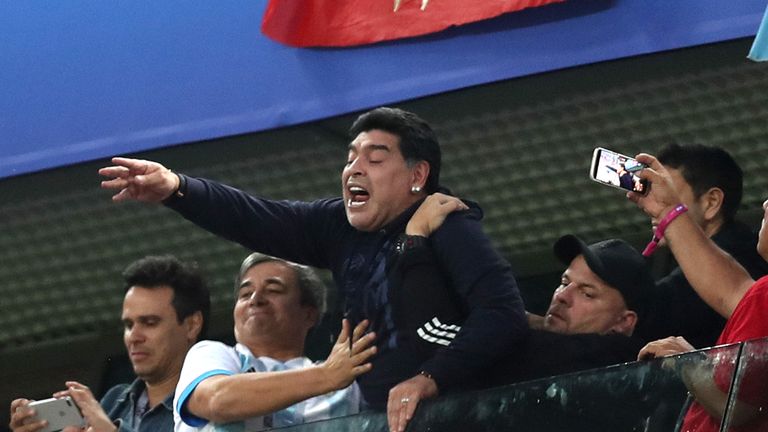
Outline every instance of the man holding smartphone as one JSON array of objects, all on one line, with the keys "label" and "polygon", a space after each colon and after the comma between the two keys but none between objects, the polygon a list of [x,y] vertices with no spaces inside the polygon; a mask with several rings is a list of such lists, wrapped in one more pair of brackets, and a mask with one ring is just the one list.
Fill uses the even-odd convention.
[{"label": "man holding smartphone", "polygon": [[[668,172],[690,217],[713,242],[732,256],[756,279],[768,273],[768,265],[756,252],[757,237],[751,228],[736,220],[736,214],[742,199],[742,171],[731,155],[721,148],[701,145],[673,145],[666,146],[659,151],[658,159]],[[657,281],[649,296],[650,305],[648,317],[638,325],[637,335],[647,341],[663,338],[671,335],[683,337],[695,347],[702,348],[714,345],[725,324],[725,318],[704,302],[691,286],[679,266],[675,266],[668,274]],[[652,219],[654,230],[658,223],[658,219]]]},{"label": "man holding smartphone", "polygon": [[[678,211],[685,199],[674,174],[651,155],[642,154],[637,157],[649,166],[640,174],[655,185],[648,196],[628,194],[629,199],[634,202],[646,213],[659,220],[666,220],[667,226],[664,235],[675,258],[698,295],[714,310],[728,320],[716,344],[723,345],[768,337],[768,321],[764,317],[768,304],[768,276],[754,280],[744,267],[721,249],[703,233],[691,211]],[[765,385],[768,375],[768,363],[765,356],[752,354],[746,364],[725,360],[717,352],[704,354],[706,360],[692,365],[682,365],[679,371],[693,401],[686,411],[680,430],[703,432],[720,431],[724,415],[730,413],[726,423],[730,431],[768,431],[768,417],[765,413],[768,406],[768,392]],[[638,355],[639,359],[673,356],[696,349],[684,337],[674,336],[649,343]],[[768,260],[768,200],[763,205],[763,222],[758,236],[757,253]],[[738,388],[733,378],[735,373],[743,374]],[[744,370],[735,370],[736,365]]]},{"label": "man holding smartphone", "polygon": [[[121,384],[111,388],[99,403],[88,387],[76,381],[66,381],[66,390],[55,393],[54,397],[71,397],[79,408],[91,431],[173,431],[172,401],[184,358],[188,350],[206,331],[210,306],[209,292],[202,277],[193,266],[186,264],[171,256],[150,256],[134,262],[122,273],[126,283],[121,317],[124,329],[124,343],[137,379],[131,384]],[[45,419],[38,418],[34,409],[26,409],[31,401],[21,397],[11,403],[11,420],[9,426],[13,432],[34,432],[43,430],[49,422]]]}]

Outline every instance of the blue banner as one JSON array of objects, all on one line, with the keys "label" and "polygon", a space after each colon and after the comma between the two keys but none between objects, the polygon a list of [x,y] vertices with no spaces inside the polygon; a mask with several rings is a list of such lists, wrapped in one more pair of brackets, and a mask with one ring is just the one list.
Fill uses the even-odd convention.
[{"label": "blue banner", "polygon": [[595,62],[755,35],[765,7],[765,0],[678,0],[674,1],[600,0],[573,0],[514,13],[422,37],[347,49],[301,49],[280,45],[259,33],[265,2],[249,0],[203,1],[123,1],[73,0],[58,2],[29,0],[0,2],[0,178],[62,165],[160,147],[285,126],[484,83]]}]

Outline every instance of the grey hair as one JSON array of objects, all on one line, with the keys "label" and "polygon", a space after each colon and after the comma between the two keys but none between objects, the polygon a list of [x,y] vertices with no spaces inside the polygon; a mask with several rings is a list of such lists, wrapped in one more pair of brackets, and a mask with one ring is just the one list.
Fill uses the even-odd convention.
[{"label": "grey hair", "polygon": [[321,318],[326,311],[326,297],[327,289],[325,285],[312,268],[308,266],[302,265],[286,260],[257,252],[254,252],[245,258],[241,265],[240,269],[235,281],[234,292],[236,297],[246,272],[253,267],[264,262],[278,262],[283,264],[293,270],[298,282],[301,297],[300,301],[302,305],[307,305],[315,307],[318,311]]}]

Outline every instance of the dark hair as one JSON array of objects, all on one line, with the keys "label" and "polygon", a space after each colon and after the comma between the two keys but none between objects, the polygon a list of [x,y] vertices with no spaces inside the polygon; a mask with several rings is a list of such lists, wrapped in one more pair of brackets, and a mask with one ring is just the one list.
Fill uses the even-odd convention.
[{"label": "dark hair", "polygon": [[428,123],[413,113],[396,108],[380,107],[367,112],[359,116],[352,125],[349,132],[350,138],[353,139],[361,133],[376,129],[396,135],[400,138],[399,148],[409,166],[423,160],[429,164],[430,170],[425,186],[425,191],[429,194],[438,191],[441,162],[441,151],[436,135]]},{"label": "dark hair", "polygon": [[664,147],[658,152],[657,159],[666,167],[680,170],[682,176],[692,189],[694,195],[697,199],[711,188],[715,187],[719,188],[724,192],[724,196],[721,213],[726,222],[734,219],[741,202],[743,191],[743,171],[729,153],[718,147],[695,144],[689,145],[671,144]]},{"label": "dark hair", "polygon": [[302,305],[306,305],[314,307],[318,310],[320,317],[326,312],[326,286],[320,279],[312,268],[265,254],[254,252],[245,258],[241,265],[239,272],[235,279],[234,291],[236,296],[245,273],[251,268],[259,264],[266,262],[278,262],[283,264],[290,268],[296,276],[300,292],[300,301]]},{"label": "dark hair", "polygon": [[187,264],[170,255],[163,256],[147,256],[132,263],[124,270],[123,275],[125,282],[125,293],[133,286],[139,286],[150,289],[166,286],[171,287],[174,293],[172,303],[179,323],[197,311],[202,313],[203,321],[198,340],[204,339],[207,333],[210,310],[210,295],[204,279],[194,264]]}]

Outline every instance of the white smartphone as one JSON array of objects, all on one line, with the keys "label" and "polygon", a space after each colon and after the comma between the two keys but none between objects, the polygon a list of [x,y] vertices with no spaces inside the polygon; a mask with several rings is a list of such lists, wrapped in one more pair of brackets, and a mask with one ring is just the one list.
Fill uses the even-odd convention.
[{"label": "white smartphone", "polygon": [[645,169],[645,165],[630,157],[607,149],[598,147],[594,150],[590,170],[590,178],[594,181],[620,189],[645,194],[648,192],[648,180],[640,179],[635,172]]},{"label": "white smartphone", "polygon": [[59,431],[66,427],[71,426],[81,427],[85,425],[85,421],[79,409],[73,400],[69,396],[61,398],[52,398],[30,402],[28,406],[36,411],[34,420],[47,420],[48,424],[41,432],[52,432]]}]

